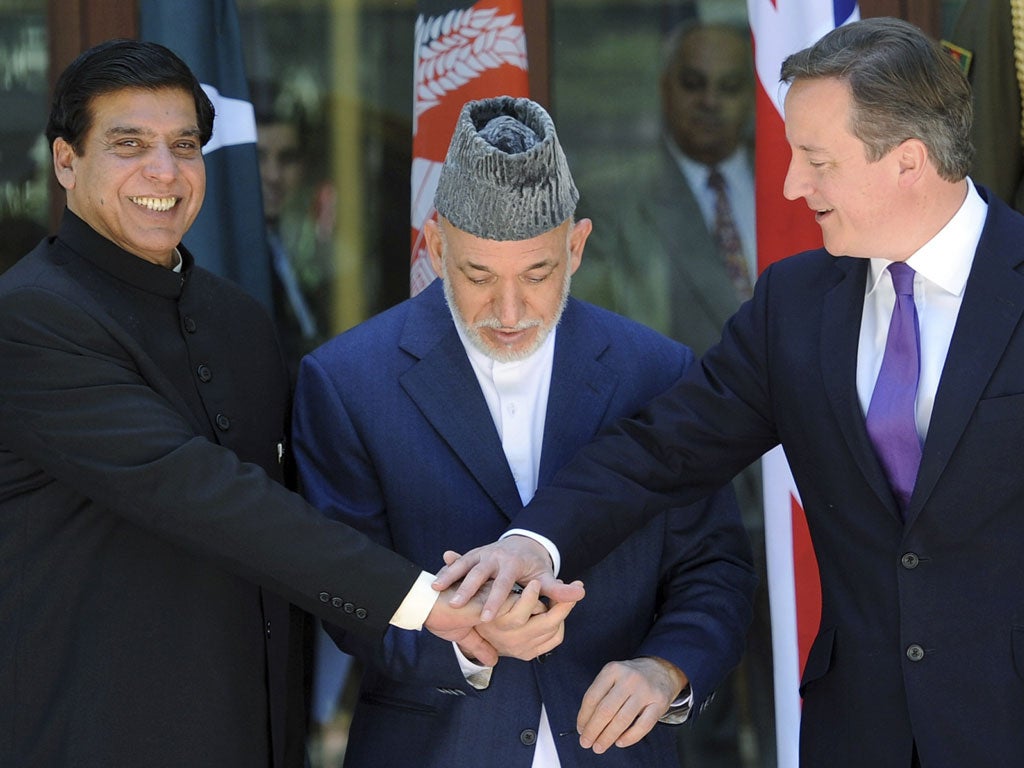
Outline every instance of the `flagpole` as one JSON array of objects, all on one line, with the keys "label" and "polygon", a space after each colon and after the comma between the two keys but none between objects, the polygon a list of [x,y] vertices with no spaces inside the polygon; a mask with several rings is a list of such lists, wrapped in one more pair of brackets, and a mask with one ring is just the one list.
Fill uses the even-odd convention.
[{"label": "flagpole", "polygon": [[334,308],[332,334],[338,333],[357,324],[366,318],[366,304],[364,272],[364,258],[366,238],[363,196],[357,192],[364,189],[362,146],[361,138],[363,130],[359,93],[359,66],[361,51],[359,38],[360,18],[358,0],[333,0],[331,10],[332,94],[329,102],[331,133],[331,156],[332,174],[337,192],[335,201],[336,211],[333,239],[334,279],[332,287],[332,304]]}]

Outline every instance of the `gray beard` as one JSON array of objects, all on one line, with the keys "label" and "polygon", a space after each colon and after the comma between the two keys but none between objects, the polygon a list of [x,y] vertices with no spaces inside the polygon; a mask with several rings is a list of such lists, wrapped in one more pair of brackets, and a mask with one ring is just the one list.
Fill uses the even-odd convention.
[{"label": "gray beard", "polygon": [[566,306],[570,292],[571,280],[571,273],[567,265],[558,309],[550,324],[544,325],[537,321],[529,322],[516,329],[520,330],[529,327],[539,327],[536,337],[529,346],[521,350],[499,350],[488,344],[479,329],[489,327],[502,327],[495,321],[486,321],[472,325],[465,320],[458,308],[450,284],[447,267],[447,259],[442,257],[442,280],[445,298],[454,321],[474,347],[484,355],[502,363],[513,362],[525,359],[534,354],[543,344],[551,332],[558,324]]}]

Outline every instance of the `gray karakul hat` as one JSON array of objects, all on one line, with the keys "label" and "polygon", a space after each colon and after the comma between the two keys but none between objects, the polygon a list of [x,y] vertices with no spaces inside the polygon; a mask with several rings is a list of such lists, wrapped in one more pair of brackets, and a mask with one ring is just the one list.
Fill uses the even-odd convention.
[{"label": "gray karakul hat", "polygon": [[466,103],[462,109],[441,171],[434,199],[435,209],[457,228],[483,239],[505,241],[531,239],[557,227],[573,215],[579,197],[551,118],[541,106],[529,99],[502,96]]}]

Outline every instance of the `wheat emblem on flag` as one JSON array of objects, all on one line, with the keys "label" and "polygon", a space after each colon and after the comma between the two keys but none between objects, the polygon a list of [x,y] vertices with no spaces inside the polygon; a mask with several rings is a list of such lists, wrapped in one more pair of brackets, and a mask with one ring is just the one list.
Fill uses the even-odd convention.
[{"label": "wheat emblem on flag", "polygon": [[527,69],[526,41],[523,27],[515,23],[515,16],[511,14],[499,15],[498,9],[475,6],[465,10],[453,10],[442,16],[430,17],[419,16],[416,23],[415,40],[417,55],[414,77],[414,135],[421,115],[440,103],[445,94],[464,85],[484,72],[508,64],[523,70]]}]

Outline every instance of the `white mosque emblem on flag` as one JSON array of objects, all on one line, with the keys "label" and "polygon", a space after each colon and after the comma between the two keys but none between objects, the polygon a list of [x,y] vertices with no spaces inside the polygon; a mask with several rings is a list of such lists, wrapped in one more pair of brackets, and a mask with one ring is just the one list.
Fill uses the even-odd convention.
[{"label": "white mosque emblem on flag", "polygon": [[418,117],[438,104],[446,93],[462,86],[485,71],[509,64],[525,71],[527,67],[526,41],[523,27],[514,23],[515,14],[498,15],[497,8],[474,8],[449,12],[443,16],[433,17],[418,16],[415,30],[414,117],[413,133],[416,133]]},{"label": "white mosque emblem on flag", "polygon": [[207,155],[216,150],[223,147],[256,142],[256,129],[254,109],[250,102],[224,96],[213,86],[203,83],[202,87],[213,104],[215,111],[214,129],[211,139],[203,148],[203,154]]}]

